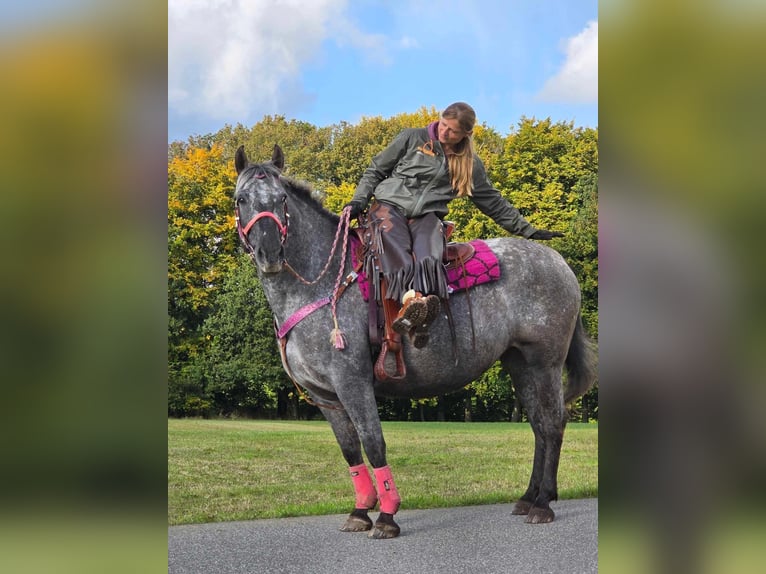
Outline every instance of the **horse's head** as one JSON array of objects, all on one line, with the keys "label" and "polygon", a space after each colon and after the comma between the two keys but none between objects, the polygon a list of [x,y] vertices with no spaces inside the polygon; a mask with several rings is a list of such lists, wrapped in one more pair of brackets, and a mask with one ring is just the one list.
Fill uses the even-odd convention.
[{"label": "horse's head", "polygon": [[234,197],[238,232],[245,247],[250,253],[260,271],[266,274],[280,272],[284,266],[284,243],[287,237],[286,191],[281,180],[281,172],[284,166],[284,156],[280,147],[275,144],[271,161],[260,164],[250,164],[242,145],[237,149],[235,157],[235,166],[238,176]]}]

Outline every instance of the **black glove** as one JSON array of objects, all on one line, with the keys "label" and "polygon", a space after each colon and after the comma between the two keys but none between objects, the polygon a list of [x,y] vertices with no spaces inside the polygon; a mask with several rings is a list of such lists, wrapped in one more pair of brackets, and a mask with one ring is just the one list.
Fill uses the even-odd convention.
[{"label": "black glove", "polygon": [[345,205],[344,205],[343,209],[349,206],[351,210],[350,214],[350,218],[353,219],[358,217],[366,207],[366,203],[359,200],[353,200]]},{"label": "black glove", "polygon": [[563,237],[564,235],[563,233],[555,231],[541,230],[536,230],[528,239],[543,240],[549,240],[555,237]]}]

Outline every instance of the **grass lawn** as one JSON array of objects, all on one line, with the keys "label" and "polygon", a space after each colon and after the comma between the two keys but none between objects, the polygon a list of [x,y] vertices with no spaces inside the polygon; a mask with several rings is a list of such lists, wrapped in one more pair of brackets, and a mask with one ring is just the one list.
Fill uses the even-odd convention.
[{"label": "grass lawn", "polygon": [[[182,524],[294,516],[347,513],[353,509],[354,493],[347,467],[328,423],[321,421],[275,421],[171,419],[168,423],[168,524]],[[513,502],[526,490],[532,465],[534,438],[528,423],[443,423],[383,422],[388,458],[402,500],[402,509],[428,508]],[[560,499],[598,496],[598,424],[572,424],[566,428],[559,472],[559,495]]]}]

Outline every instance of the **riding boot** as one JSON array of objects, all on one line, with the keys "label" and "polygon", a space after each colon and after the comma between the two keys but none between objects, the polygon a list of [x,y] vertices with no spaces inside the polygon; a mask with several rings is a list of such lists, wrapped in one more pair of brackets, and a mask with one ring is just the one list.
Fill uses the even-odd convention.
[{"label": "riding boot", "polygon": [[407,334],[416,327],[423,324],[426,320],[428,315],[428,304],[426,299],[421,293],[410,290],[404,294],[402,301],[402,306],[391,327],[398,333],[402,335]]},{"label": "riding boot", "polygon": [[426,297],[427,310],[426,319],[422,324],[417,326],[409,332],[411,341],[414,347],[419,349],[424,347],[429,341],[429,335],[428,330],[430,325],[438,316],[441,306],[441,302],[438,296],[432,294]]},{"label": "riding boot", "polygon": [[441,301],[437,295],[431,294],[426,297],[427,311],[426,320],[425,318],[424,324],[429,325],[437,318],[441,308]]}]

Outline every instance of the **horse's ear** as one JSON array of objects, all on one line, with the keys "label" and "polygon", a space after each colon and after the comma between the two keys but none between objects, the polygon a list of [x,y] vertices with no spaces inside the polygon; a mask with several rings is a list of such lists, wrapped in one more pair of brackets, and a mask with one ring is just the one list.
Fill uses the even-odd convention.
[{"label": "horse's ear", "polygon": [[248,163],[248,160],[242,144],[236,151],[235,158],[235,166],[237,174],[240,174],[244,170]]},{"label": "horse's ear", "polygon": [[275,144],[273,151],[272,158],[272,163],[281,171],[284,167],[284,156],[283,152],[281,148],[278,144]]}]

